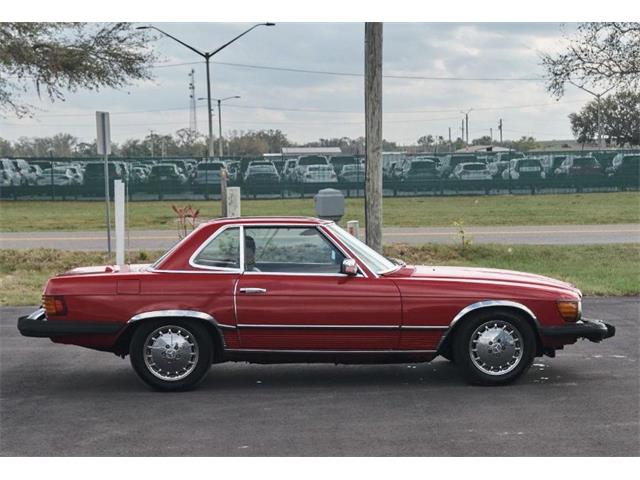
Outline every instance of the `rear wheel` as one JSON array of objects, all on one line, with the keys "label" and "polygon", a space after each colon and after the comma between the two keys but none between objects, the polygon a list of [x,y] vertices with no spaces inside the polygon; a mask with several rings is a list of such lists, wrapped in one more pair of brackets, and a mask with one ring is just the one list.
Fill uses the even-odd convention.
[{"label": "rear wheel", "polygon": [[186,390],[192,388],[202,381],[208,372],[212,362],[213,350],[213,343],[210,335],[203,326],[193,321],[178,319],[164,319],[145,323],[137,328],[131,340],[130,349],[130,358],[133,368],[143,381],[152,387],[164,390]]},{"label": "rear wheel", "polygon": [[457,364],[462,368],[466,377],[471,383],[485,385],[500,385],[509,383],[514,381],[527,371],[531,365],[535,356],[536,344],[534,331],[527,321],[518,315],[507,311],[490,311],[480,313],[465,321],[456,333],[453,345],[453,354]]}]

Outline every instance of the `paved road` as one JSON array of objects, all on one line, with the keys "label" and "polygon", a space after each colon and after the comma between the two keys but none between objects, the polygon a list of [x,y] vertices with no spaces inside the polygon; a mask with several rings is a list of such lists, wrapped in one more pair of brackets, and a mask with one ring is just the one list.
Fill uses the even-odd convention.
[{"label": "paved road", "polygon": [[461,379],[455,367],[441,359],[430,364],[373,366],[217,364],[198,390],[184,393],[156,393],[140,384],[127,361],[108,354],[18,336],[14,317],[30,309],[3,308],[0,328],[0,455],[218,455],[343,456],[395,455],[434,456],[509,455],[640,456],[638,351],[640,302],[637,298],[590,298],[585,301],[585,314],[610,320],[619,329],[616,336],[598,345],[583,340],[559,353],[555,359],[539,358],[521,382],[504,388],[469,387]]},{"label": "paved road", "polygon": [[[616,224],[612,225],[582,225],[491,227],[465,227],[466,234],[471,236],[474,243],[533,244],[603,244],[640,242],[640,224]],[[0,233],[0,247],[15,249],[43,247],[71,250],[101,250],[106,248],[106,234],[102,232],[90,231],[78,232],[30,232]],[[384,243],[404,243],[413,244],[436,243],[452,243],[459,240],[454,228],[446,227],[418,228],[395,228],[384,229]],[[172,246],[177,239],[177,234],[169,230],[134,230],[129,233],[129,249],[165,250]]]}]

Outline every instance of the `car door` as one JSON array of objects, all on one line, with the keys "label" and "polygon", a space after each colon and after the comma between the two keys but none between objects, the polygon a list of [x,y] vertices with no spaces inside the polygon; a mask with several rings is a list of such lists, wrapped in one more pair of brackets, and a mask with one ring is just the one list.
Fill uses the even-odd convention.
[{"label": "car door", "polygon": [[244,271],[237,284],[235,294],[237,323],[241,347],[245,349],[274,350],[349,351],[391,350],[397,348],[401,318],[401,305],[399,291],[395,284],[386,278],[368,277],[363,273],[354,276],[340,273],[344,253],[322,232],[314,226],[275,225],[271,226],[247,226],[243,227],[244,249]]}]

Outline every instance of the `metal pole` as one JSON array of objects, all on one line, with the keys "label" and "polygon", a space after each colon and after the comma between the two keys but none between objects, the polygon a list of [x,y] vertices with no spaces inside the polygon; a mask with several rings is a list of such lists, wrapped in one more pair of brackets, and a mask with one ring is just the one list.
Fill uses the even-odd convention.
[{"label": "metal pole", "polygon": [[452,146],[451,131],[451,127],[448,128],[449,147],[449,152],[453,151],[452,150]]},{"label": "metal pole", "polygon": [[108,254],[111,255],[111,234],[110,211],[110,205],[109,182],[108,155],[105,152],[104,159],[104,163],[105,191],[106,214],[107,234],[107,240]]},{"label": "metal pole", "polygon": [[366,149],[365,192],[366,241],[369,246],[378,252],[382,252],[382,205],[383,197],[382,152],[382,60],[383,24],[379,22],[366,22],[365,27],[365,127]]},{"label": "metal pole", "polygon": [[465,121],[466,139],[466,144],[469,145],[469,120],[468,111],[465,115]]},{"label": "metal pole", "polygon": [[208,126],[208,156],[210,160],[214,156],[213,137],[212,113],[211,96],[210,71],[210,56],[205,56],[206,64],[207,97]]},{"label": "metal pole", "polygon": [[601,95],[596,95],[597,103],[597,121],[598,137],[598,141],[599,149],[602,150],[603,148],[603,140],[601,114]]},{"label": "metal pole", "polygon": [[221,110],[221,104],[222,100],[218,99],[217,102],[218,108],[218,112],[219,134],[219,156],[222,157],[223,155],[223,144],[222,131]]}]

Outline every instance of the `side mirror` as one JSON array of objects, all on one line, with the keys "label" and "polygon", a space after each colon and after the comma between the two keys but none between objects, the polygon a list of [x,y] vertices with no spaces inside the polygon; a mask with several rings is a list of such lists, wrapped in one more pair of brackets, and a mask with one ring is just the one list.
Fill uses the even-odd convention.
[{"label": "side mirror", "polygon": [[355,260],[351,258],[345,258],[342,263],[341,268],[341,273],[352,276],[357,275],[358,271],[358,267],[357,264]]}]

